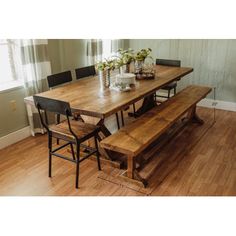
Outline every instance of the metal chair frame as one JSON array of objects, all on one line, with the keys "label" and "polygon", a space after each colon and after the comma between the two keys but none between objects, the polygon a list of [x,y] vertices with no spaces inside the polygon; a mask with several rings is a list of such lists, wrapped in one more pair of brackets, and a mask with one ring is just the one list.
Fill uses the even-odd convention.
[{"label": "metal chair frame", "polygon": [[[167,66],[180,67],[181,65],[181,61],[179,60],[162,59],[161,59],[156,59],[156,65],[162,65]],[[176,85],[172,87],[174,88],[169,88],[168,89],[168,85],[165,87],[164,87],[160,89],[166,90],[168,91],[168,95],[167,96],[155,94],[155,100],[158,97],[165,98],[169,99],[170,97],[170,93],[172,89],[174,89],[174,96],[176,93],[177,81],[176,83],[175,81]]]},{"label": "metal chair frame", "polygon": [[[65,160],[72,161],[70,162],[76,163],[76,176],[75,187],[78,188],[79,186],[79,167],[80,163],[92,155],[96,153],[97,159],[98,169],[101,170],[100,160],[100,156],[98,148],[98,136],[99,128],[93,132],[87,135],[83,138],[79,138],[71,128],[70,118],[72,115],[71,109],[69,103],[62,101],[47,98],[36,96],[34,96],[34,101],[39,113],[41,123],[47,131],[48,136],[49,162],[49,177],[52,177],[52,156],[56,156]],[[69,130],[74,139],[67,138],[66,136],[60,135],[55,134],[49,127],[48,122],[47,111],[57,113],[66,116]],[[65,156],[56,152],[68,146],[69,144],[71,148],[72,158]],[[64,140],[64,141],[68,142],[54,149],[52,147],[52,137]],[[94,137],[95,144],[95,148],[89,147],[81,143],[92,137]],[[90,151],[82,158],[80,158],[80,147],[87,147],[85,148]],[[75,144],[76,148],[76,154],[74,151],[73,144]],[[44,113],[44,118],[42,117]]]},{"label": "metal chair frame", "polygon": [[[72,76],[71,71],[65,71],[63,72],[62,72],[54,74],[47,76],[48,87],[51,89],[54,87],[55,87],[62,84],[67,83],[72,81]],[[59,124],[60,122],[60,114],[56,114],[56,123]],[[57,144],[59,144],[58,141],[57,139]]]},{"label": "metal chair frame", "polygon": [[89,66],[88,66],[75,69],[76,77],[76,79],[79,79],[84,78],[89,76],[93,76],[97,74],[96,73],[95,66],[93,65]]}]

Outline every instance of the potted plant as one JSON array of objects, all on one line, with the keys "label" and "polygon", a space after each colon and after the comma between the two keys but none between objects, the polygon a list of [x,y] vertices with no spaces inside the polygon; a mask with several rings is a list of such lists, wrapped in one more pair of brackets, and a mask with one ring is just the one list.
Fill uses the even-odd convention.
[{"label": "potted plant", "polygon": [[128,73],[130,72],[130,65],[134,60],[134,54],[133,49],[129,48],[128,50],[119,49],[118,51],[120,60],[122,61],[123,65],[126,65],[126,69],[125,72]]},{"label": "potted plant", "polygon": [[135,59],[135,72],[139,74],[142,73],[142,67],[144,62],[147,57],[153,58],[150,55],[150,54],[152,51],[152,49],[148,48],[146,49],[142,49],[136,53],[134,57]]},{"label": "potted plant", "polygon": [[105,59],[105,61],[99,61],[96,65],[96,67],[99,72],[99,76],[100,82],[101,82],[103,86],[108,87],[110,86],[110,75],[111,71],[115,69],[115,63],[114,59],[110,58],[109,59]]}]

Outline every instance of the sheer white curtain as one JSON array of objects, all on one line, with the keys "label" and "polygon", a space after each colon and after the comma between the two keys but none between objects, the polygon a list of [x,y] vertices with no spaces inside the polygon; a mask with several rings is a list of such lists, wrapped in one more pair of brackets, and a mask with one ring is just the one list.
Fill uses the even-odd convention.
[{"label": "sheer white curtain", "polygon": [[87,63],[88,65],[92,65],[105,58],[111,57],[111,56],[115,55],[118,49],[124,47],[124,40],[122,39],[88,39],[87,42]]},{"label": "sheer white curtain", "polygon": [[51,74],[51,66],[48,54],[48,40],[44,39],[22,39],[20,40],[15,40],[14,47],[12,50],[14,50],[13,56],[12,60],[14,65],[17,76],[19,78],[22,80],[28,96],[38,93],[43,91],[43,81],[47,76]]},{"label": "sheer white curtain", "polygon": [[88,39],[87,42],[87,63],[88,65],[92,65],[96,63],[98,61],[102,59],[103,45],[103,43],[101,39]]}]

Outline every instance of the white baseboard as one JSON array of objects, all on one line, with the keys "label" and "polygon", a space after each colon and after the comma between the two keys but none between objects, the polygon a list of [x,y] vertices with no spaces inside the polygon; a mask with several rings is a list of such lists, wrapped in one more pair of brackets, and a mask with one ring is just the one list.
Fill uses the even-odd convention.
[{"label": "white baseboard", "polygon": [[30,136],[31,135],[30,128],[28,125],[27,127],[25,127],[21,129],[11,133],[5,136],[1,137],[0,138],[0,150],[4,148],[21,140],[25,139],[25,138]]},{"label": "white baseboard", "polygon": [[[206,98],[202,100],[196,105],[203,107],[212,108],[220,109],[221,110],[232,111],[236,112],[236,103],[234,102],[230,102],[217,100],[209,99]],[[163,92],[159,92],[157,93],[163,96],[167,96],[167,93]]]},{"label": "white baseboard", "polygon": [[232,102],[221,101],[217,100],[209,99],[204,99],[198,103],[198,106],[200,106],[204,107],[220,109],[220,110],[233,111],[235,112],[236,110],[236,103]]}]

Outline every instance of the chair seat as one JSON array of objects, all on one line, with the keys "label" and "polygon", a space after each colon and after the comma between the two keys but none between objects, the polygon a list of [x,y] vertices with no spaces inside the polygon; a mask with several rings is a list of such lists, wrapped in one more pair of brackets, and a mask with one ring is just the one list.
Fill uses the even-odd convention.
[{"label": "chair seat", "polygon": [[[78,138],[79,139],[82,141],[92,136],[97,132],[98,132],[99,127],[95,125],[82,122],[81,121],[71,120],[70,122],[72,131],[73,131]],[[58,124],[54,125],[51,126],[50,129],[51,132],[54,137],[58,137],[63,138],[67,140],[75,140],[75,138],[71,133],[68,126],[68,122],[65,120]]]},{"label": "chair seat", "polygon": [[175,88],[176,86],[177,88],[177,82],[175,81],[167,85],[162,88],[164,90],[170,90]]}]

